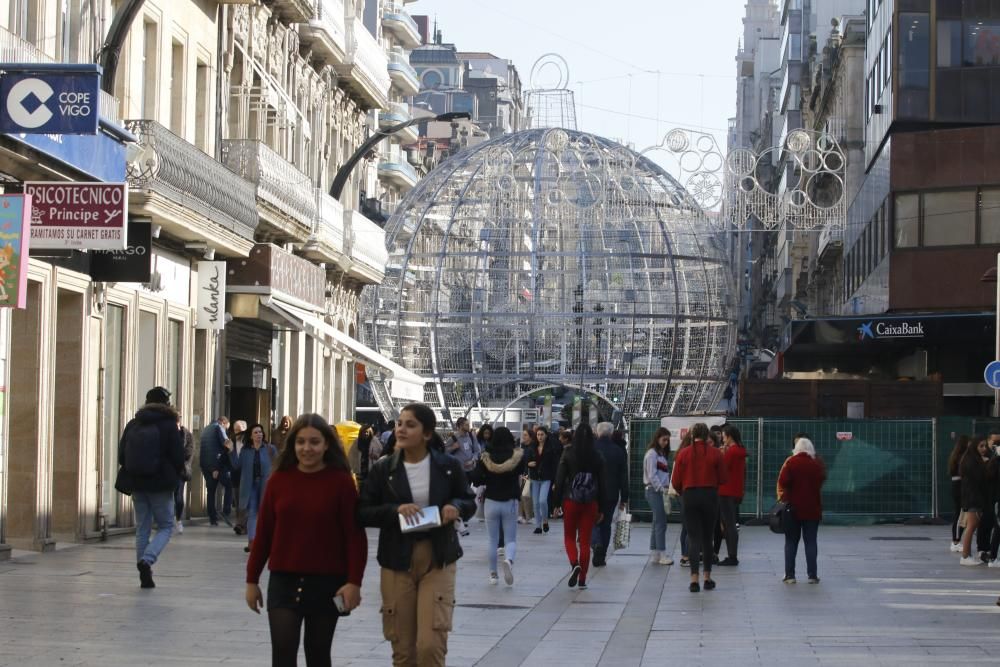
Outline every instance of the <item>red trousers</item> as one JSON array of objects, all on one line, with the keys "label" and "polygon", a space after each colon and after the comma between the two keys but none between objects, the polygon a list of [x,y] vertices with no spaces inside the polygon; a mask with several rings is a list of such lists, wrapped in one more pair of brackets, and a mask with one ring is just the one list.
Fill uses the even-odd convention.
[{"label": "red trousers", "polygon": [[565,549],[571,565],[579,564],[581,568],[580,580],[585,582],[590,563],[591,543],[591,538],[598,511],[598,502],[580,503],[568,499],[563,501],[563,509],[564,539]]}]

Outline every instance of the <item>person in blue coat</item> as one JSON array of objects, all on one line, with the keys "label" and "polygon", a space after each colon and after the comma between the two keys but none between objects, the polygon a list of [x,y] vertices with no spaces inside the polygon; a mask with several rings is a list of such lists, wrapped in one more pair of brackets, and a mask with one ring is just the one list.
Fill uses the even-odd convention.
[{"label": "person in blue coat", "polygon": [[248,544],[244,549],[245,553],[250,551],[256,534],[257,516],[265,486],[278,452],[274,445],[265,442],[263,425],[257,423],[250,427],[250,443],[243,447],[238,456],[232,449],[232,444],[228,440],[225,446],[229,451],[234,474],[240,479],[239,489],[238,508],[248,513],[247,529]]}]

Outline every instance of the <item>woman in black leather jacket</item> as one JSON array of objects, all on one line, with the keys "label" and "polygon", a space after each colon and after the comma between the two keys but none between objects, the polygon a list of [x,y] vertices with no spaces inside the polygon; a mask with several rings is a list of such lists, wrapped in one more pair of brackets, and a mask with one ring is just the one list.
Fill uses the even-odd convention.
[{"label": "woman in black leather jacket", "polygon": [[[466,477],[458,460],[430,447],[429,443],[435,434],[436,418],[432,410],[424,404],[411,404],[402,409],[395,430],[395,452],[377,462],[371,469],[361,489],[358,512],[361,525],[380,528],[377,560],[381,567],[382,616],[384,637],[393,644],[393,665],[444,665],[455,600],[456,562],[463,554],[453,523],[460,518],[469,520],[477,508]],[[412,519],[430,505],[438,508],[442,525],[426,531],[402,533],[399,518]]]}]

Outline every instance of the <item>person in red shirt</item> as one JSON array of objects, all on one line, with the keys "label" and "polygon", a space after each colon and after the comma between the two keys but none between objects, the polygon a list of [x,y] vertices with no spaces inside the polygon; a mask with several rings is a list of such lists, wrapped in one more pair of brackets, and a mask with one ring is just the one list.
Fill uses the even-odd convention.
[{"label": "person in red shirt", "polygon": [[796,438],[793,454],[784,463],[779,474],[777,489],[778,500],[790,504],[791,510],[788,514],[789,523],[785,531],[785,583],[795,584],[795,564],[800,537],[804,543],[809,583],[818,585],[817,557],[818,553],[817,540],[818,527],[822,516],[821,489],[826,477],[825,464],[817,457],[813,443],[807,437]]},{"label": "person in red shirt", "polygon": [[704,558],[704,590],[712,590],[717,586],[711,578],[713,555],[713,528],[718,516],[718,489],[726,480],[722,452],[708,444],[710,429],[703,423],[696,423],[690,431],[694,442],[688,447],[680,450],[675,460],[672,477],[674,489],[683,497],[684,519],[689,539],[689,552],[691,575],[689,590],[694,593],[700,591],[699,580],[699,563]]},{"label": "person in red shirt", "polygon": [[331,666],[331,644],[339,615],[357,607],[361,601],[360,589],[368,554],[367,538],[356,518],[358,494],[345,453],[334,430],[317,413],[299,416],[286,435],[286,445],[277,458],[260,506],[256,533],[247,567],[246,603],[257,614],[264,602],[258,582],[265,564],[269,562],[267,607],[272,647],[272,664],[278,666],[296,666],[301,629],[305,623],[305,660],[309,666]]},{"label": "person in red shirt", "polygon": [[723,458],[727,480],[719,487],[720,513],[727,550],[727,557],[718,564],[722,566],[737,566],[739,561],[737,557],[738,545],[738,506],[744,494],[745,475],[747,455],[746,449],[742,444],[740,430],[736,427],[728,424],[722,429],[723,445]]}]

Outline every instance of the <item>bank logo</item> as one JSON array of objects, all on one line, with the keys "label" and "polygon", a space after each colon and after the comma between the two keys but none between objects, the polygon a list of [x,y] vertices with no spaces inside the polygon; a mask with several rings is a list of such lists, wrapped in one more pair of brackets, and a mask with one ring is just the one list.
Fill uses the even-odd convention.
[{"label": "bank logo", "polygon": [[922,321],[914,323],[908,322],[881,322],[872,321],[860,325],[857,329],[859,342],[868,339],[876,340],[891,339],[924,338],[925,333]]},{"label": "bank logo", "polygon": [[868,322],[870,323],[860,325],[857,330],[859,334],[859,339],[863,341],[867,338],[873,338],[875,337],[872,329],[874,322]]},{"label": "bank logo", "polygon": [[33,129],[43,126],[51,120],[54,114],[46,104],[55,93],[52,87],[43,80],[35,78],[28,78],[17,82],[11,89],[6,100],[6,109],[11,119],[18,125],[26,129]]}]

